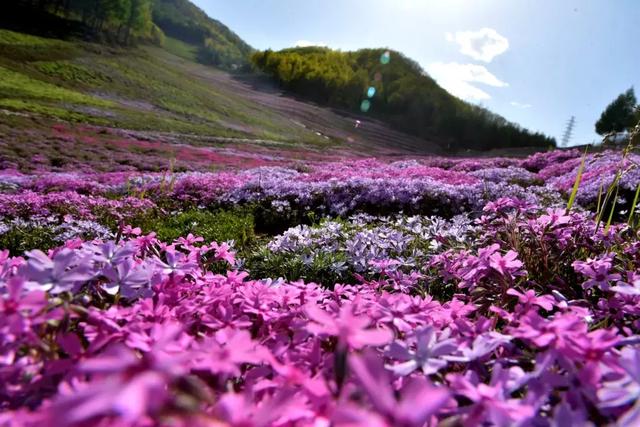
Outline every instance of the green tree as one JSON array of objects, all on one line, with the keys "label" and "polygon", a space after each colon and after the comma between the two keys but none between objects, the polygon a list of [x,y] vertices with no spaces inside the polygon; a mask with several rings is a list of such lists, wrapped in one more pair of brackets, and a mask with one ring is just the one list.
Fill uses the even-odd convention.
[{"label": "green tree", "polygon": [[132,36],[138,36],[136,35],[144,36],[148,35],[152,28],[151,11],[151,0],[131,0],[130,4],[130,8],[128,16],[128,21],[126,26],[125,43],[129,44]]},{"label": "green tree", "polygon": [[[398,52],[390,52],[391,60],[381,63],[381,57],[387,49],[364,49],[353,52],[342,52],[323,47],[288,48],[277,52],[269,51],[255,52],[251,58],[254,67],[272,76],[284,88],[323,104],[360,111],[362,100],[368,99],[372,108],[367,112],[399,129],[423,138],[438,141],[444,146],[454,149],[471,148],[479,150],[500,147],[547,147],[555,145],[555,141],[540,134],[533,134],[482,108],[471,105],[451,95],[442,88],[415,62]],[[367,94],[370,86],[376,90],[373,96]]]},{"label": "green tree", "polygon": [[637,121],[637,100],[633,88],[631,88],[621,94],[612,102],[605,109],[598,120],[595,125],[595,129],[598,134],[603,135],[613,132],[620,132],[635,125]]}]

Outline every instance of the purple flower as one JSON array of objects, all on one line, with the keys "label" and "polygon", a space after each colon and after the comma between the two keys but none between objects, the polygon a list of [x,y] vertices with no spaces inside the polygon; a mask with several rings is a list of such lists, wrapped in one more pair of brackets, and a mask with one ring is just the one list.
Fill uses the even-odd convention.
[{"label": "purple flower", "polygon": [[234,375],[240,375],[240,367],[244,364],[258,364],[270,360],[271,356],[268,350],[254,342],[248,332],[229,328],[220,330],[216,332],[215,337],[205,342],[200,351],[193,355],[193,365],[195,369],[209,371],[213,373],[220,373]]},{"label": "purple flower", "polygon": [[600,406],[605,408],[625,406],[640,400],[640,349],[628,347],[622,350],[619,360],[620,367],[622,368],[622,373],[618,375],[616,379],[606,382],[604,387],[598,391],[598,396],[601,401]]},{"label": "purple flower", "polygon": [[[503,370],[500,365],[496,365],[493,369],[491,384],[480,383],[472,372],[465,376],[458,374],[447,375],[452,391],[456,394],[464,396],[472,402],[471,406],[466,409],[467,416],[464,424],[471,425],[480,425],[486,423],[491,423],[491,425],[508,427],[523,424],[535,415],[535,411],[533,407],[523,401],[510,397],[512,390],[517,389],[522,376],[521,372],[509,370]],[[514,373],[516,377],[512,378]]]},{"label": "purple flower", "polygon": [[386,355],[402,362],[392,365],[385,366],[397,375],[404,376],[408,375],[420,368],[425,375],[431,375],[446,367],[448,361],[441,357],[452,354],[457,349],[458,345],[455,339],[448,338],[448,330],[441,334],[437,334],[435,328],[428,326],[416,332],[414,340],[415,342],[415,350],[411,349],[407,342],[393,341]]},{"label": "purple flower", "polygon": [[627,271],[627,277],[626,281],[619,281],[616,286],[611,287],[611,290],[617,293],[625,295],[636,296],[640,296],[640,273],[633,271]]},{"label": "purple flower", "polygon": [[51,258],[39,250],[30,251],[26,253],[28,259],[24,269],[24,273],[28,280],[28,285],[48,292],[54,294],[70,291],[74,292],[88,281],[93,278],[94,274],[90,269],[84,259],[79,259],[78,255],[73,251],[68,249],[61,249]]},{"label": "purple flower", "polygon": [[114,295],[119,292],[124,298],[131,299],[142,297],[147,297],[151,295],[150,284],[151,275],[146,264],[138,264],[129,258],[117,264],[115,267],[109,266],[104,269],[102,273],[109,281],[101,286],[109,294]]},{"label": "purple flower", "polygon": [[165,257],[166,261],[163,261],[159,258],[156,259],[157,264],[161,269],[163,273],[167,275],[177,273],[183,275],[192,273],[198,266],[197,262],[192,260],[186,255],[181,252],[179,252],[172,248],[168,248],[165,252]]},{"label": "purple flower", "polygon": [[[122,347],[118,346],[110,349],[100,357],[85,362],[79,367],[83,372],[99,375],[107,375],[101,380],[95,380],[90,384],[78,384],[75,389],[70,386],[64,387],[61,395],[53,401],[52,405],[49,409],[52,425],[67,426],[75,425],[86,422],[99,416],[115,415],[126,421],[134,421],[161,408],[164,402],[168,398],[167,389],[167,378],[160,373],[152,370],[137,369],[139,361],[132,352]],[[127,370],[131,370],[131,374],[124,375]]]},{"label": "purple flower", "polygon": [[483,358],[499,347],[511,341],[512,337],[495,332],[492,331],[475,337],[470,347],[459,347],[457,353],[452,355],[445,355],[444,358],[449,361],[460,362],[468,362]]},{"label": "purple flower", "polygon": [[612,266],[614,256],[611,254],[606,254],[592,260],[591,258],[586,261],[574,261],[572,264],[574,270],[589,279],[581,285],[585,289],[589,289],[593,287],[596,287],[606,291],[610,289],[610,283],[618,281],[621,279],[621,275],[617,273],[610,273]]}]

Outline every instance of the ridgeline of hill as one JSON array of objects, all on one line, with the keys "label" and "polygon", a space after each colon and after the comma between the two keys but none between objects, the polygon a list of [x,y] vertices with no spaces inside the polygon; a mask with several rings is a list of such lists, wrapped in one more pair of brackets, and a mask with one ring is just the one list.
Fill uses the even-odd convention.
[{"label": "ridgeline of hill", "polygon": [[[390,52],[384,65],[380,60],[387,50],[369,49],[353,52],[338,52],[323,48],[286,49],[280,52],[256,52],[237,35],[187,0],[18,0],[0,5],[0,25],[15,31],[0,31],[0,137],[6,137],[8,128],[15,137],[22,128],[44,128],[45,120],[61,120],[117,128],[178,134],[207,136],[211,142],[230,138],[312,146],[316,148],[340,146],[373,154],[379,149],[389,152],[433,153],[443,151],[506,149],[545,149],[555,144],[554,140],[539,134],[533,134],[482,108],[468,104],[450,95],[421,70],[416,63],[396,52]],[[196,63],[237,71],[231,74]],[[282,90],[297,94],[297,99],[283,95]],[[250,72],[252,66],[261,70],[258,74]]]},{"label": "ridgeline of hill", "polygon": [[466,148],[481,150],[497,148],[539,147],[544,148],[555,145],[555,141],[539,133],[532,133],[481,107],[467,103],[451,95],[443,89],[414,61],[397,52],[384,49],[364,49],[353,52],[342,52],[323,47],[288,48],[277,52],[269,50],[252,54],[252,62],[256,67],[272,76],[286,89],[323,104],[349,109],[353,111],[362,110],[390,124],[396,128],[424,139],[439,141],[445,148],[453,149]]}]

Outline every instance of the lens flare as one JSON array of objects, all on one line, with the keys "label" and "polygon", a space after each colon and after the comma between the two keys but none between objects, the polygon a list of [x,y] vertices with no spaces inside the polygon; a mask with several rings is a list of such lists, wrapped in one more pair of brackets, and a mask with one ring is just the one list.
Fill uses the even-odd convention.
[{"label": "lens flare", "polygon": [[391,58],[391,55],[389,51],[385,51],[381,56],[380,59],[381,64],[385,65],[389,63]]},{"label": "lens flare", "polygon": [[382,74],[380,72],[376,72],[374,75],[374,79],[377,83],[378,82],[382,81]]},{"label": "lens flare", "polygon": [[372,98],[376,93],[376,88],[372,86],[368,88],[367,92],[367,96],[368,98]]},{"label": "lens flare", "polygon": [[369,100],[363,100],[361,103],[360,107],[361,111],[365,113],[368,112],[371,106],[371,104]]}]

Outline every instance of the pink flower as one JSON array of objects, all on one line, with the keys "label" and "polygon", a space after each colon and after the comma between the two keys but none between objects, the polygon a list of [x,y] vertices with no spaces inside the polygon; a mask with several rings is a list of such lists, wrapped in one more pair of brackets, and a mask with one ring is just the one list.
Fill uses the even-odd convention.
[{"label": "pink flower", "polygon": [[508,277],[512,277],[523,274],[521,270],[523,263],[517,259],[518,255],[516,251],[510,250],[504,255],[499,254],[501,253],[494,253],[489,256],[489,265],[495,270],[503,276]]},{"label": "pink flower", "polygon": [[535,291],[531,290],[526,290],[523,294],[515,289],[511,288],[512,289],[507,290],[507,294],[517,297],[520,304],[521,304],[526,308],[532,305],[537,305],[545,310],[550,311],[552,310],[555,304],[555,298],[549,295],[536,296]]},{"label": "pink flower", "polygon": [[124,235],[131,236],[137,236],[141,235],[142,231],[140,227],[137,227],[133,228],[133,227],[129,225],[125,225],[122,230],[122,234]]},{"label": "pink flower", "polygon": [[546,210],[547,214],[544,214],[538,217],[537,223],[545,227],[550,227],[567,224],[571,221],[571,216],[566,214],[566,209],[560,208],[550,208]]},{"label": "pink flower", "polygon": [[215,337],[208,340],[200,346],[200,350],[192,356],[194,369],[205,370],[215,373],[222,373],[236,376],[240,374],[240,367],[244,364],[252,364],[256,365],[271,359],[271,355],[269,351],[252,340],[250,334],[246,331],[229,328],[217,331]]},{"label": "pink flower", "polygon": [[215,256],[217,260],[223,260],[231,265],[235,265],[235,253],[230,250],[231,248],[227,243],[223,243],[219,244],[212,241],[211,248],[215,250]]},{"label": "pink flower", "polygon": [[445,388],[432,386],[423,376],[409,380],[401,390],[397,399],[388,374],[383,365],[381,358],[369,350],[363,356],[352,354],[349,359],[349,365],[354,376],[369,398],[374,409],[381,415],[389,420],[393,426],[412,427],[421,427],[446,404],[450,397],[449,393]]},{"label": "pink flower", "polygon": [[197,237],[190,233],[189,233],[187,237],[182,237],[178,238],[176,242],[188,248],[192,247],[195,243],[201,242],[205,241],[203,237],[197,236]]},{"label": "pink flower", "polygon": [[328,313],[315,304],[308,304],[305,309],[305,313],[311,321],[306,327],[307,330],[317,335],[325,335],[336,336],[341,346],[354,349],[360,349],[367,345],[375,346],[379,346],[390,342],[393,338],[392,332],[386,329],[376,328],[369,328],[372,322],[367,316],[355,316],[353,313],[353,306],[349,304],[343,305],[340,310],[338,316],[332,315]]},{"label": "pink flower", "polygon": [[47,411],[53,425],[65,426],[81,424],[101,416],[115,416],[124,421],[133,422],[158,412],[171,397],[168,387],[173,381],[186,373],[188,369],[188,356],[180,338],[182,331],[181,326],[175,323],[155,324],[151,333],[154,343],[148,352],[139,357],[121,344],[113,345],[99,356],[81,361],[78,368],[81,373],[89,375],[91,379],[90,383],[74,382],[63,385],[63,391],[52,403]]}]

